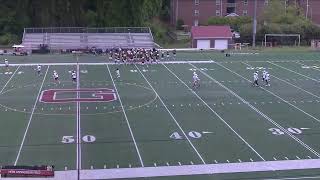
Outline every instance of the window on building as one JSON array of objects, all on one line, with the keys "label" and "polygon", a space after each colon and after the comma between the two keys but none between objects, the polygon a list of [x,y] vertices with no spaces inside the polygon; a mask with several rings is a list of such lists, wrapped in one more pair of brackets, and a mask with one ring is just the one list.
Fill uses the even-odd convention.
[{"label": "window on building", "polygon": [[248,15],[248,11],[247,10],[243,10],[243,16],[247,16]]},{"label": "window on building", "polygon": [[227,7],[226,12],[227,10],[227,14],[235,13],[236,10],[235,7]]},{"label": "window on building", "polygon": [[193,0],[195,1],[195,5],[199,5],[199,1],[201,0]]},{"label": "window on building", "polygon": [[216,16],[220,16],[220,10],[216,10]]},{"label": "window on building", "polygon": [[244,5],[248,5],[248,0],[244,0],[243,3],[244,1]]},{"label": "window on building", "polygon": [[218,6],[219,4],[220,6],[221,0],[216,0],[216,5]]},{"label": "window on building", "polygon": [[199,16],[199,10],[195,10],[194,13],[195,16]]},{"label": "window on building", "polygon": [[264,4],[267,5],[269,4],[269,0],[264,0]]}]

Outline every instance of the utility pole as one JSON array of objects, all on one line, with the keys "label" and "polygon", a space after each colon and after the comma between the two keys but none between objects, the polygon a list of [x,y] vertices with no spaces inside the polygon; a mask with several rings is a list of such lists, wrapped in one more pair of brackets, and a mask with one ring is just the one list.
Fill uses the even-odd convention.
[{"label": "utility pole", "polygon": [[307,0],[306,11],[306,19],[308,19],[308,15],[309,7],[309,0]]},{"label": "utility pole", "polygon": [[285,6],[285,15],[287,11],[287,0],[284,0]]},{"label": "utility pole", "polygon": [[257,13],[256,15],[257,11],[257,0],[255,0],[254,5],[254,9],[253,24],[253,29],[252,40],[253,38],[252,44],[253,49],[256,45],[256,33],[257,19]]}]

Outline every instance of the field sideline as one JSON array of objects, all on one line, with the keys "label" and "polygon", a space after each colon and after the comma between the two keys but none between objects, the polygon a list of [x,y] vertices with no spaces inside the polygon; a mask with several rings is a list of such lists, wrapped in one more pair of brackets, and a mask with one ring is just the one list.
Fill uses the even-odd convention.
[{"label": "field sideline", "polygon": [[[106,62],[106,57],[85,55],[77,57],[69,55],[34,55],[26,57],[8,57],[10,64],[10,70],[0,65],[0,137],[0,165],[55,165],[57,171],[55,179],[77,179],[80,173],[80,179],[113,179],[117,178],[156,179],[320,179],[320,146],[319,142],[320,132],[320,59],[320,54],[315,52],[305,53],[235,53],[228,57],[221,53],[200,52],[196,53],[178,53],[176,59],[150,65],[125,65]],[[264,87],[262,81],[260,87],[251,87],[252,75],[255,70],[260,72],[265,69],[271,73],[271,87]],[[201,80],[201,87],[196,89],[192,88],[192,74],[196,70]],[[59,73],[61,84],[54,83],[52,76],[53,69]],[[77,82],[72,82],[70,76],[71,70],[77,70],[78,76]],[[34,69],[36,64],[42,64],[42,73],[39,77]],[[115,68],[120,68],[121,78],[116,78]]]}]

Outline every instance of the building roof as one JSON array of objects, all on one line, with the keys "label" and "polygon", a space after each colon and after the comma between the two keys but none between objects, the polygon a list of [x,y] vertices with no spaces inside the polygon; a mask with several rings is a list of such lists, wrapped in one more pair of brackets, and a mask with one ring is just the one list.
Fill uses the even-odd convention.
[{"label": "building roof", "polygon": [[232,38],[232,34],[231,31],[230,26],[194,26],[191,28],[191,32],[193,39],[214,38]]}]

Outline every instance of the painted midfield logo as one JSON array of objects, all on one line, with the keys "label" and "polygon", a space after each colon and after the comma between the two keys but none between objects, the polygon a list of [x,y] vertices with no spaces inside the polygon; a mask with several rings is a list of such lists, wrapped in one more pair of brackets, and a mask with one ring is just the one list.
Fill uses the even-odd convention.
[{"label": "painted midfield logo", "polygon": [[[115,101],[117,98],[115,91],[113,89],[103,88],[96,88],[92,89],[87,88],[83,89],[51,89],[42,91],[40,98],[40,102],[47,103],[62,103],[81,102],[108,102]],[[77,98],[77,93],[80,93],[80,97],[81,98]],[[81,97],[81,96],[86,95],[88,95],[85,97]]]}]

